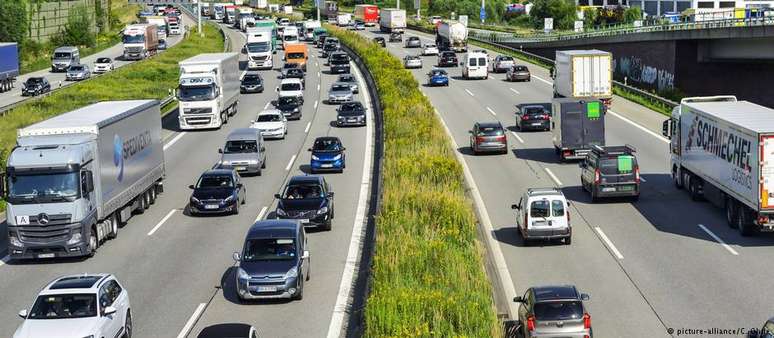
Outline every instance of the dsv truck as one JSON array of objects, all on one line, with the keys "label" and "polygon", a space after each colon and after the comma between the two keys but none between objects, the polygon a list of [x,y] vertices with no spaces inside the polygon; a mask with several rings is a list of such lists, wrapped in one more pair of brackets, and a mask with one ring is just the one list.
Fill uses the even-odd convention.
[{"label": "dsv truck", "polygon": [[227,123],[229,117],[236,114],[240,89],[240,76],[237,53],[204,53],[179,62],[180,74],[177,98],[180,102],[179,107],[179,125],[181,130],[220,128],[222,124]]},{"label": "dsv truck", "polygon": [[774,232],[774,110],[746,101],[739,101],[733,96],[682,98],[680,105],[674,108],[670,119],[663,123],[663,134],[670,139],[671,174],[677,188],[686,188],[693,200],[707,200],[717,206],[725,209],[727,221],[730,227],[738,229],[742,236],[749,236],[757,230],[765,232]]},{"label": "dsv truck", "polygon": [[17,145],[9,156],[3,177],[4,197],[7,203],[8,253],[12,259],[48,258],[93,255],[103,241],[117,236],[118,229],[127,223],[133,213],[143,213],[154,201],[163,188],[162,183],[165,173],[161,134],[160,106],[158,100],[132,100],[100,102],[43,121],[17,131]]}]

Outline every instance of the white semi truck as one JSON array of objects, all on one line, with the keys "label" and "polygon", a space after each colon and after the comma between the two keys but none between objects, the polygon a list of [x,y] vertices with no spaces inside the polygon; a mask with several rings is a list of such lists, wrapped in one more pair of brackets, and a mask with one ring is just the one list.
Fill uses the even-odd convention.
[{"label": "white semi truck", "polygon": [[568,50],[564,51],[556,51],[555,58],[555,63],[553,75],[554,79],[554,98],[564,97],[578,99],[596,98],[602,101],[606,107],[610,106],[613,94],[612,89],[612,54],[601,50]]},{"label": "white semi truck", "polygon": [[273,66],[272,30],[255,27],[248,30],[247,37],[247,41],[245,47],[248,59],[247,69],[271,69]]},{"label": "white semi truck", "polygon": [[401,9],[390,8],[386,8],[381,11],[380,16],[380,20],[379,22],[381,31],[391,33],[391,32],[402,33],[406,30],[406,11]]},{"label": "white semi truck", "polygon": [[154,24],[134,24],[126,26],[123,32],[123,46],[124,50],[123,57],[126,60],[140,60],[155,54],[158,49],[159,41],[157,32],[159,28]]},{"label": "white semi truck", "polygon": [[8,253],[12,259],[31,259],[93,255],[105,240],[116,237],[119,229],[136,213],[144,213],[163,190],[162,182],[165,172],[161,131],[160,106],[158,100],[132,100],[99,102],[17,130],[17,145],[9,156],[3,177],[5,181],[0,187],[8,187],[3,195],[7,203]]},{"label": "white semi truck", "polygon": [[204,53],[179,62],[180,72],[179,85],[176,98],[180,101],[179,108],[179,125],[181,130],[220,128],[222,124],[227,123],[228,118],[236,114],[237,110],[240,87],[240,73],[238,65],[239,58],[237,53]]},{"label": "white semi truck", "polygon": [[436,42],[437,47],[442,51],[452,50],[456,52],[467,52],[467,43],[468,31],[466,26],[459,22],[447,21],[442,21],[437,25]]},{"label": "white semi truck", "polygon": [[693,200],[706,200],[719,207],[724,208],[729,226],[737,229],[745,237],[757,232],[774,232],[774,110],[746,101],[739,101],[733,96],[683,98],[678,106],[674,108],[670,119],[663,123],[663,134],[671,140],[669,146],[672,177],[676,186],[687,190]]}]

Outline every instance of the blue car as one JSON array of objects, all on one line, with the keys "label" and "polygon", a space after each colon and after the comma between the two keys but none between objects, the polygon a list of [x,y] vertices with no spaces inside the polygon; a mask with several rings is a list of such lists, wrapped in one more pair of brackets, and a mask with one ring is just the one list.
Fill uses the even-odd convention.
[{"label": "blue car", "polygon": [[313,147],[308,149],[311,153],[310,169],[311,173],[316,173],[322,171],[335,171],[342,172],[346,166],[346,161],[345,148],[338,137],[319,137],[315,139]]},{"label": "blue car", "polygon": [[428,74],[428,86],[449,86],[449,81],[448,74],[445,70],[441,69],[432,69]]}]

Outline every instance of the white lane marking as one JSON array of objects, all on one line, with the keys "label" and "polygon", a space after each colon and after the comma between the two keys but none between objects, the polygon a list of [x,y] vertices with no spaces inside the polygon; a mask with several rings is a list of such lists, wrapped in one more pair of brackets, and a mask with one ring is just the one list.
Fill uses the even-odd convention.
[{"label": "white lane marking", "polygon": [[471,96],[475,96],[470,90],[466,89],[464,90]]},{"label": "white lane marking", "polygon": [[158,222],[147,234],[147,236],[152,236],[168,219],[178,210],[176,209],[172,209],[169,213]]},{"label": "white lane marking", "polygon": [[[359,261],[358,259],[361,255],[362,243],[365,233],[367,203],[370,186],[372,167],[372,149],[373,127],[374,123],[373,114],[367,114],[368,118],[366,126],[365,151],[364,158],[363,169],[356,213],[346,261],[337,297],[327,335],[328,338],[336,338],[340,337],[344,328],[344,317],[350,313],[349,305],[350,303],[349,299]],[[359,88],[367,88],[362,77],[357,68],[353,68],[359,83]],[[367,94],[363,94],[366,107],[371,107],[371,99]]]},{"label": "white lane marking", "polygon": [[449,80],[454,81],[456,81],[454,78],[450,76],[449,79]]},{"label": "white lane marking", "polygon": [[285,169],[287,171],[289,171],[293,164],[297,156],[297,155],[294,154],[291,158]]},{"label": "white lane marking", "polygon": [[665,143],[670,143],[670,140],[660,135],[641,125],[611,110],[606,111],[616,117],[622,120],[627,123],[632,125],[645,132],[655,137]]},{"label": "white lane marking", "polygon": [[[494,233],[494,229],[485,204],[471,172],[462,154],[458,151],[454,151],[458,161],[462,165],[464,176],[474,200],[474,204],[480,216],[481,223],[484,227],[485,232],[490,235],[486,238],[488,247],[491,248],[497,273],[500,279],[500,283],[504,289],[506,302],[508,307],[508,314],[513,318],[518,312],[514,302],[510,301],[517,296],[513,282],[498,241],[495,237]],[[435,113],[441,122],[446,132],[448,138],[451,142],[454,148],[458,150],[458,146],[452,135],[450,129],[436,108]]]},{"label": "white lane marking", "polygon": [[562,186],[562,183],[554,174],[549,168],[544,168],[544,169],[555,183],[559,186]]},{"label": "white lane marking", "polygon": [[200,303],[197,307],[194,312],[186,323],[185,325],[176,338],[185,338],[189,334],[195,323],[202,314],[206,306],[206,303]]},{"label": "white lane marking", "polygon": [[549,85],[553,85],[553,83],[549,81],[535,75],[533,75],[531,76]]},{"label": "white lane marking", "polygon": [[524,141],[517,133],[512,131],[511,133],[520,143],[524,143]]},{"label": "white lane marking", "polygon": [[263,217],[267,211],[268,209],[267,205],[266,207],[265,205],[260,211],[255,220],[255,222],[257,222],[263,219]]},{"label": "white lane marking", "polygon": [[491,76],[487,76],[487,78],[491,80],[495,78]]},{"label": "white lane marking", "polygon": [[604,242],[607,247],[611,250],[616,257],[620,260],[624,258],[623,256],[608,237],[606,235],[602,230],[600,227],[594,227],[595,231],[597,232]]},{"label": "white lane marking", "polygon": [[486,107],[486,108],[492,115],[496,116],[496,114],[490,107]]},{"label": "white lane marking", "polygon": [[517,94],[520,94],[520,92],[513,88],[509,88],[511,91]]},{"label": "white lane marking", "polygon": [[319,63],[317,62],[315,62],[315,66],[318,67],[319,67]]},{"label": "white lane marking", "polygon": [[318,82],[317,87],[318,92],[320,89],[320,85]]},{"label": "white lane marking", "polygon": [[719,237],[716,235],[702,224],[698,224],[699,229],[700,228],[709,235],[716,241],[720,243],[724,248],[732,254],[737,256],[739,255],[737,251],[736,251],[726,243]]},{"label": "white lane marking", "polygon": [[4,265],[10,260],[10,256],[8,255],[4,256],[1,260],[0,258],[0,267]]},{"label": "white lane marking", "polygon": [[269,103],[268,101],[264,107],[264,110],[268,109],[268,108],[271,103],[271,101],[269,101]]},{"label": "white lane marking", "polygon": [[308,122],[304,130],[304,133],[308,133],[310,129],[311,125],[311,122]]},{"label": "white lane marking", "polygon": [[318,75],[317,73],[318,77],[321,77],[321,72],[318,71]]},{"label": "white lane marking", "polygon": [[314,105],[314,109],[317,109],[318,105],[318,100],[315,100]]},{"label": "white lane marking", "polygon": [[640,181],[644,183],[648,181],[644,179],[645,178],[640,177]]},{"label": "white lane marking", "polygon": [[186,132],[181,132],[166,144],[163,147],[164,152],[186,134]]}]

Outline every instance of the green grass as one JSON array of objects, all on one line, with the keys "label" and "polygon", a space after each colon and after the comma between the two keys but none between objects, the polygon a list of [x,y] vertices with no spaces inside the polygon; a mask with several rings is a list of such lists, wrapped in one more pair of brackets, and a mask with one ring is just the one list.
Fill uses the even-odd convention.
[{"label": "green grass", "polygon": [[477,221],[470,201],[466,196],[462,167],[457,161],[451,144],[430,102],[419,90],[419,85],[410,72],[404,70],[399,60],[369,40],[355,33],[327,25],[327,29],[362,58],[375,79],[384,115],[384,146],[382,200],[381,208],[376,220],[376,244],[372,270],[372,285],[365,310],[366,337],[393,337],[422,336],[445,337],[486,337],[501,336],[494,306],[492,290],[484,268],[484,250],[477,238]]},{"label": "green grass", "polygon": [[[59,114],[73,110],[99,101],[137,99],[161,99],[168,96],[168,90],[177,86],[179,74],[178,61],[203,53],[223,51],[223,37],[212,23],[203,26],[205,37],[200,37],[193,29],[187,38],[157,56],[122,67],[92,80],[60,89],[49,96],[28,101],[8,111],[6,115],[0,118],[0,167],[4,167],[9,152],[15,144],[17,130]],[[5,210],[2,204],[0,210]]]}]

